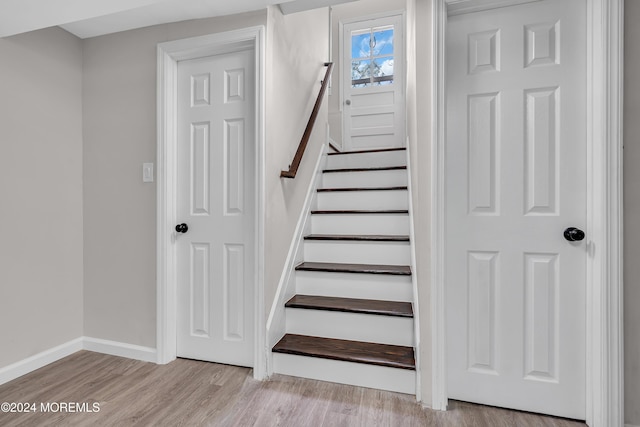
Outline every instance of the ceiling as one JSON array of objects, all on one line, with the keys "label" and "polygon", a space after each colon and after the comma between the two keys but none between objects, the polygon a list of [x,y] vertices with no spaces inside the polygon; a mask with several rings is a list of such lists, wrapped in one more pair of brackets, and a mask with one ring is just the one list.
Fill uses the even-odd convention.
[{"label": "ceiling", "polygon": [[282,13],[291,13],[355,0],[1,0],[0,5],[0,38],[53,26],[59,26],[81,38],[91,37],[153,25],[184,20],[228,15],[264,9],[271,4],[281,4]]}]

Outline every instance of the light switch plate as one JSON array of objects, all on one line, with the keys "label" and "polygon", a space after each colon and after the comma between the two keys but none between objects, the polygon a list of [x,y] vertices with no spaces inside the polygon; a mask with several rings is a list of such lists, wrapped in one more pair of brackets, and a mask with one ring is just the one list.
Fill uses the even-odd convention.
[{"label": "light switch plate", "polygon": [[154,180],[154,174],[153,170],[154,164],[152,163],[143,163],[143,182],[147,183],[148,182],[153,182]]}]

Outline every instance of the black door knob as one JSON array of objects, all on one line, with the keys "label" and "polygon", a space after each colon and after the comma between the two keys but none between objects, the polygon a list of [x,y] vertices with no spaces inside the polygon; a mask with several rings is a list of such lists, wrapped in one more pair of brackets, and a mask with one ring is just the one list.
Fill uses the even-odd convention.
[{"label": "black door knob", "polygon": [[181,223],[183,224],[176,225],[175,230],[180,233],[185,233],[188,231],[188,227],[186,223]]},{"label": "black door knob", "polygon": [[580,241],[584,239],[585,237],[585,233],[581,230],[577,228],[573,227],[568,227],[564,232],[564,236],[567,241]]}]

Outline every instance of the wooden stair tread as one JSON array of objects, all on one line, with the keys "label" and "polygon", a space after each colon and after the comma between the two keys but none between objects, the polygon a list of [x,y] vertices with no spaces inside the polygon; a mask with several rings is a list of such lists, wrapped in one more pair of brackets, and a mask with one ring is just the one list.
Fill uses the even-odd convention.
[{"label": "wooden stair tread", "polygon": [[365,264],[324,263],[320,262],[304,262],[296,266],[296,270],[333,272],[359,273],[378,274],[403,275],[411,275],[411,270],[410,266],[402,265],[387,265]]},{"label": "wooden stair tread", "polygon": [[388,167],[384,167],[350,168],[328,169],[323,170],[323,173],[330,173],[351,172],[360,172],[379,171],[402,170],[406,170],[408,166],[386,166]]},{"label": "wooden stair tread", "polygon": [[413,318],[412,304],[408,302],[347,298],[307,295],[294,295],[285,305],[285,307],[292,308],[333,311],[355,313]]},{"label": "wooden stair tread", "polygon": [[413,348],[409,347],[354,341],[290,334],[286,334],[273,348],[273,352],[351,362],[411,370],[415,370],[415,361]]},{"label": "wooden stair tread", "polygon": [[405,151],[406,149],[405,147],[401,147],[399,148],[395,148],[373,149],[364,150],[350,151],[344,151],[340,152],[328,153],[329,156],[336,155],[360,154],[367,153],[389,152],[394,151]]},{"label": "wooden stair tread", "polygon": [[408,214],[408,210],[312,210],[310,214],[373,214]]},{"label": "wooden stair tread", "polygon": [[339,241],[363,241],[386,242],[408,242],[410,239],[408,235],[346,235],[324,234],[312,234],[304,237],[305,240]]},{"label": "wooden stair tread", "polygon": [[323,188],[316,190],[319,192],[337,192],[360,191],[389,191],[404,190],[408,190],[408,186],[397,186],[393,187],[368,187],[346,188]]}]

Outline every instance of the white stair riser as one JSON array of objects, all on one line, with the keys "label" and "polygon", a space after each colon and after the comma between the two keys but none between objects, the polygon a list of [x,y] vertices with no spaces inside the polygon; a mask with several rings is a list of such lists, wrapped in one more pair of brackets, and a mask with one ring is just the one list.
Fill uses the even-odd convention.
[{"label": "white stair riser", "polygon": [[368,242],[346,241],[327,241],[305,240],[304,247],[304,260],[308,262],[346,263],[367,264],[409,265],[411,260],[409,242]]},{"label": "white stair riser", "polygon": [[385,171],[335,172],[324,172],[322,179],[322,188],[360,188],[379,187],[402,186],[407,186],[407,170],[387,170]]},{"label": "white stair riser", "polygon": [[358,363],[348,362],[278,353],[273,353],[273,371],[280,374],[350,385],[384,390],[415,395],[416,385],[415,371]]},{"label": "white stair riser", "polygon": [[347,340],[406,346],[413,346],[414,339],[413,334],[413,318],[342,312],[310,309],[286,308],[286,333]]},{"label": "white stair riser", "polygon": [[403,149],[399,151],[395,151],[368,153],[345,154],[339,155],[329,155],[326,169],[360,168],[373,167],[404,166],[406,165],[406,153]]},{"label": "white stair riser", "polygon": [[370,235],[409,235],[410,230],[409,223],[409,216],[406,214],[315,214],[311,216],[312,227],[312,234],[346,234],[357,235],[361,234]]},{"label": "white stair riser", "polygon": [[413,298],[411,276],[371,274],[336,273],[308,271],[296,271],[296,293],[302,295],[312,295],[347,298],[352,298],[410,302]]},{"label": "white stair riser", "polygon": [[397,190],[375,191],[352,191],[318,192],[318,210],[393,210],[408,209],[408,191],[404,190]]}]

